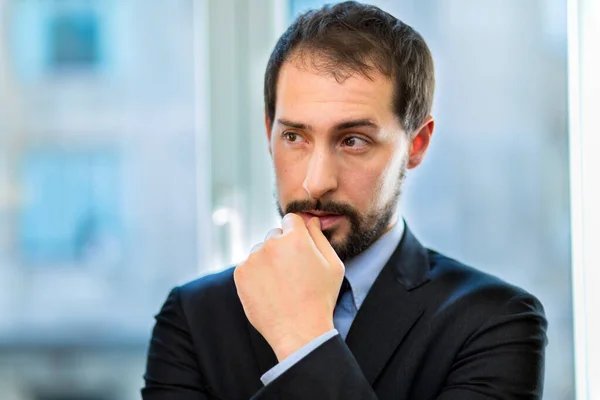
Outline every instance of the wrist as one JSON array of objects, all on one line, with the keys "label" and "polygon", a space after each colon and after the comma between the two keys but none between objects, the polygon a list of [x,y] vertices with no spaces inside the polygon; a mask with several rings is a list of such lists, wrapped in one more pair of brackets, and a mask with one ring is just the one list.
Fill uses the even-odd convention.
[{"label": "wrist", "polygon": [[308,329],[294,331],[281,336],[278,340],[274,342],[271,346],[279,362],[283,361],[286,358],[306,345],[322,335],[334,329],[333,321],[327,323],[313,329],[307,330]]}]

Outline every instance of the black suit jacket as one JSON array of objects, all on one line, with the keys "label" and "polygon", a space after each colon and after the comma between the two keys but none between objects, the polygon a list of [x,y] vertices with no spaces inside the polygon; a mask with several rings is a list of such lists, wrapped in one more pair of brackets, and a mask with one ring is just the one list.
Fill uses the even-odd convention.
[{"label": "black suit jacket", "polygon": [[143,395],[144,400],[206,400],[210,399],[243,400],[291,399],[306,400],[371,399],[418,400],[540,399],[542,395],[546,321],[542,306],[535,297],[516,287],[423,247],[407,228],[403,239],[378,277],[358,312],[345,341],[338,335],[323,344],[266,387],[260,381],[260,376],[276,364],[277,360],[269,345],[247,320],[237,294],[233,278],[233,268],[194,281],[172,290],[158,315],[149,348]]}]

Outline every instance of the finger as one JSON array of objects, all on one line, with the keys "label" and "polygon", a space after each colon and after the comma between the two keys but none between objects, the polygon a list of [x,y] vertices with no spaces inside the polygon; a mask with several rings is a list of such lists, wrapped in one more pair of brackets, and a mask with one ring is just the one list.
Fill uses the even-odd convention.
[{"label": "finger", "polygon": [[282,235],[283,231],[281,228],[273,228],[275,229],[271,229],[267,234],[264,241],[266,242],[268,240],[275,237]]},{"label": "finger", "polygon": [[262,248],[264,244],[264,242],[260,242],[253,246],[250,252],[250,254],[251,254],[258,250]]},{"label": "finger", "polygon": [[292,213],[288,213],[283,217],[282,224],[282,232],[284,233],[301,228],[305,227],[302,217],[296,214]]},{"label": "finger", "polygon": [[308,222],[307,227],[308,231],[319,252],[323,255],[329,264],[333,264],[341,262],[337,254],[327,239],[323,234],[321,230],[321,226],[320,219],[315,217]]}]

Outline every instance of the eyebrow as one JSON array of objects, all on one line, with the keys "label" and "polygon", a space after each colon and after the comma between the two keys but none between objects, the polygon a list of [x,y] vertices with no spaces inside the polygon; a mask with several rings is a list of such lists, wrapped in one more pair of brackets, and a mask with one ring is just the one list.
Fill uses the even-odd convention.
[{"label": "eyebrow", "polygon": [[[358,119],[356,120],[351,120],[342,122],[334,126],[333,130],[339,131],[354,128],[360,127],[379,128],[379,126],[370,119]],[[291,128],[303,130],[311,131],[314,129],[309,125],[305,124],[291,121],[286,119],[278,119],[277,122],[282,125],[284,125]]]},{"label": "eyebrow", "polygon": [[379,127],[379,126],[372,121],[368,119],[360,119],[356,120],[352,120],[343,122],[335,126],[335,130],[342,130],[360,127],[380,128]]},{"label": "eyebrow", "polygon": [[301,123],[295,122],[285,119],[278,119],[277,122],[282,125],[284,125],[291,128],[310,131],[314,129],[309,125]]}]

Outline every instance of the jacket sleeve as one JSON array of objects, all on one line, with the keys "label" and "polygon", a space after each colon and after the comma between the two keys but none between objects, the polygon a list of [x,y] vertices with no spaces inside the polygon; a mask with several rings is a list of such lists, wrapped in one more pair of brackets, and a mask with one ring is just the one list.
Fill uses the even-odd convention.
[{"label": "jacket sleeve", "polygon": [[527,399],[535,400],[542,399],[545,347],[547,342],[546,333],[547,324],[542,306],[536,298],[527,294],[521,294],[512,298],[487,320],[464,344],[456,359],[438,400]]},{"label": "jacket sleeve", "polygon": [[361,371],[360,367],[349,349],[339,334],[338,334],[321,345],[254,395],[251,400],[269,400],[273,399],[300,400],[318,399],[327,400],[376,400],[377,397]]},{"label": "jacket sleeve", "polygon": [[211,398],[209,389],[203,386],[197,363],[195,358],[189,329],[180,304],[178,287],[171,291],[160,312],[155,317],[156,321],[149,346],[145,378],[145,387],[141,390],[143,400],[206,400]]},{"label": "jacket sleeve", "polygon": [[[532,296],[523,294],[514,297],[507,302],[465,341],[436,400],[534,399],[542,399],[544,354],[547,324],[541,304]],[[352,354],[339,335],[323,344],[256,394],[252,400],[286,399],[299,400],[319,399],[328,400],[376,400],[377,396],[367,381]]]}]

